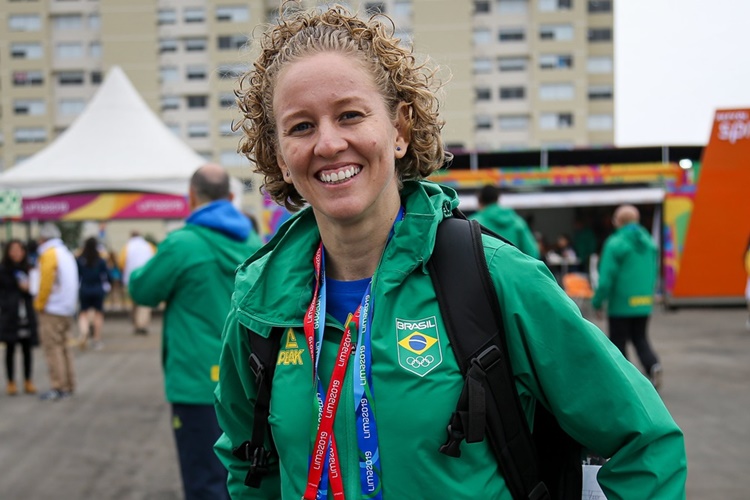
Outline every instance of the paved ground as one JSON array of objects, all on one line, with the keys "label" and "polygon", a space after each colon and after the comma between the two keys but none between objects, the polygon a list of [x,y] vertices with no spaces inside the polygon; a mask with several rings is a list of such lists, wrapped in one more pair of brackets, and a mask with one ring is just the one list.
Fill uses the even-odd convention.
[{"label": "paved ground", "polygon": [[[105,350],[75,353],[79,382],[77,394],[72,398],[58,402],[41,402],[34,397],[22,395],[11,398],[0,392],[0,500],[94,499],[163,500],[181,498],[181,490],[170,426],[169,408],[163,400],[158,335],[135,337],[124,317],[112,317],[105,324]],[[745,313],[742,309],[687,309],[672,313],[657,312],[652,321],[652,337],[666,369],[662,397],[686,433],[689,462],[688,499],[746,499],[750,488],[750,477],[746,471],[750,454],[750,428],[747,414],[750,409],[750,332],[744,331]],[[41,390],[46,388],[46,371],[40,350],[36,350],[36,380]],[[159,318],[155,318],[154,331],[160,330]]]}]

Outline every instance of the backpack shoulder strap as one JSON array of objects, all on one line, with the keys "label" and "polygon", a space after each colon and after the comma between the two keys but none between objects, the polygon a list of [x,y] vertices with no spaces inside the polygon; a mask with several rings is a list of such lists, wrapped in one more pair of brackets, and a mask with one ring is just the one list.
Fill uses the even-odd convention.
[{"label": "backpack shoulder strap", "polygon": [[482,227],[475,221],[468,221],[457,210],[452,218],[445,219],[438,227],[436,243],[428,267],[449,339],[461,370],[465,377],[464,387],[447,429],[449,438],[439,451],[450,456],[460,456],[460,442],[465,439],[469,443],[481,441],[486,430],[492,448],[514,499],[539,499],[550,498],[544,483],[539,481],[538,462],[530,431],[514,384],[501,312],[494,287],[487,267],[482,240]]},{"label": "backpack shoulder strap", "polygon": [[[283,328],[274,327],[268,337],[263,337],[249,330],[248,335],[251,351],[248,361],[255,378],[257,392],[254,410],[252,436],[250,441],[246,441],[233,450],[233,455],[241,460],[250,462],[250,469],[245,479],[245,485],[254,488],[259,488],[261,480],[269,473],[270,460],[276,453],[268,421],[273,377],[279,352]],[[268,436],[268,447],[266,447],[266,432]]]}]

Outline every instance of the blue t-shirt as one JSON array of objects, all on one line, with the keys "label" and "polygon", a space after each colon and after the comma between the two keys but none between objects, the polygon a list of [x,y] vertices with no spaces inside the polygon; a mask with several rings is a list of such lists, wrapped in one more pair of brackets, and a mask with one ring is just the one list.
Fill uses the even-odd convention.
[{"label": "blue t-shirt", "polygon": [[354,313],[359,305],[370,281],[370,278],[353,281],[342,281],[326,278],[326,313],[331,315],[343,325],[350,313]]}]

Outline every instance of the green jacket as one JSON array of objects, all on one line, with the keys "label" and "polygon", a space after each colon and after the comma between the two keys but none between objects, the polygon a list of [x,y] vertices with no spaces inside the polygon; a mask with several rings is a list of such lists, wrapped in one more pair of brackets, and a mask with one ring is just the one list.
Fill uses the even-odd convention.
[{"label": "green jacket", "polygon": [[131,276],[129,291],[134,301],[139,304],[153,306],[165,301],[166,307],[163,323],[162,358],[166,398],[170,403],[197,404],[212,404],[214,400],[213,392],[219,376],[218,362],[221,349],[221,332],[229,307],[236,267],[261,246],[258,236],[251,232],[249,238],[239,241],[212,229],[194,224],[189,224],[171,233],[158,247],[157,253],[142,267],[135,270]]},{"label": "green jacket", "polygon": [[535,258],[539,258],[539,250],[536,240],[524,219],[517,214],[513,209],[497,205],[490,205],[472,215],[468,218],[476,220],[482,225],[499,235],[507,239],[520,249],[524,253]]},{"label": "green jacket", "polygon": [[[535,399],[551,409],[574,438],[611,459],[598,476],[609,498],[685,498],[686,462],[683,436],[650,383],[619,353],[600,330],[582,318],[576,305],[568,299],[543,264],[495,238],[484,239],[485,251],[504,316],[517,388],[528,419],[532,420]],[[432,250],[438,223],[459,203],[455,191],[427,182],[406,182],[402,194],[406,217],[396,224],[394,236],[386,248],[373,284],[374,308],[372,345],[374,412],[378,427],[384,498],[512,499],[487,442],[463,445],[461,458],[452,458],[437,452],[446,437],[446,426],[464,382],[450,347],[426,265]],[[229,471],[228,487],[233,498],[299,499],[304,493],[317,418],[312,409],[315,396],[309,351],[305,348],[303,317],[312,297],[314,279],[312,259],[320,238],[313,214],[308,208],[287,221],[271,242],[239,268],[231,309],[224,331],[220,381],[216,390],[216,412],[224,433],[216,444],[217,453]],[[230,450],[251,437],[255,393],[254,378],[249,367],[248,328],[266,337],[274,326],[286,327],[274,377],[269,420],[281,465],[263,480],[260,491],[242,485],[249,465],[233,457]],[[361,498],[351,374],[348,370],[334,428],[347,498]],[[436,360],[425,370],[408,365],[406,347],[397,342],[410,332],[405,324],[423,321],[422,333],[438,339],[428,351]],[[319,370],[326,386],[342,334],[342,326],[328,314]]]},{"label": "green jacket", "polygon": [[603,247],[600,265],[598,286],[591,303],[595,309],[601,309],[604,302],[607,302],[607,315],[617,317],[645,316],[651,314],[658,266],[658,253],[656,245],[648,232],[639,223],[631,223],[620,228],[607,239]]}]

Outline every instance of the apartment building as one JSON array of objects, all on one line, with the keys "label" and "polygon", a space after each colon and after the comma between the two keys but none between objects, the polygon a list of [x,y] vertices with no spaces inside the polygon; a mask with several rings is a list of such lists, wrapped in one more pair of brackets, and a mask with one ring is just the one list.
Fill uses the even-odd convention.
[{"label": "apartment building", "polygon": [[[241,178],[250,179],[247,161],[236,153],[238,135],[230,130],[237,115],[233,92],[237,79],[253,58],[247,43],[257,25],[275,17],[279,0],[5,0],[0,11],[0,171],[13,167],[55,139],[80,114],[110,66],[120,65],[149,105],[161,116],[167,126],[206,159],[221,163]],[[614,136],[613,0],[386,0],[348,3],[363,12],[383,12],[394,20],[397,35],[441,66],[445,95],[441,112],[446,121],[443,137],[450,148],[482,151],[539,148],[564,148],[612,145]]]}]

